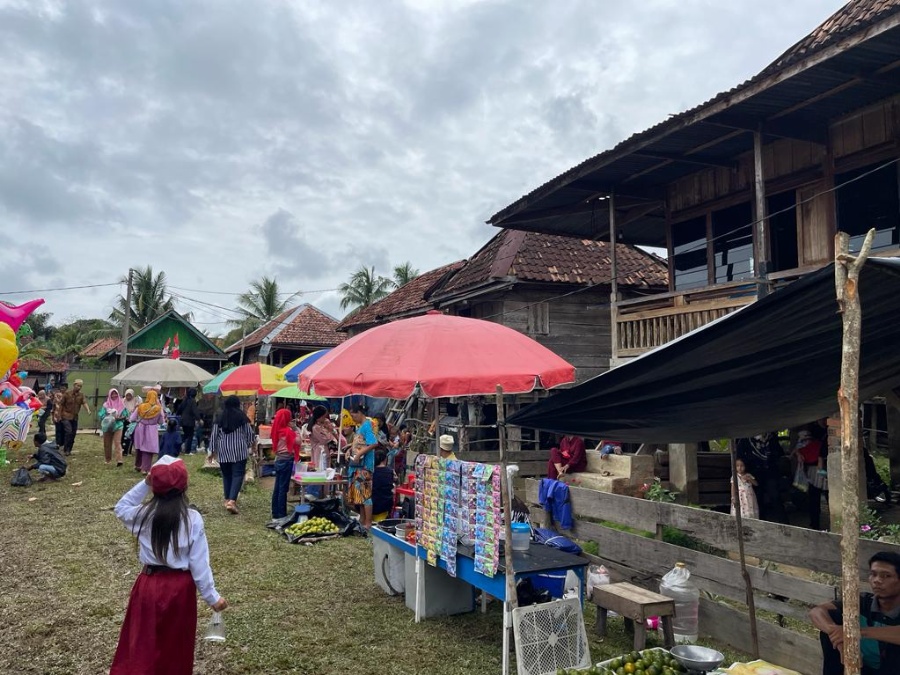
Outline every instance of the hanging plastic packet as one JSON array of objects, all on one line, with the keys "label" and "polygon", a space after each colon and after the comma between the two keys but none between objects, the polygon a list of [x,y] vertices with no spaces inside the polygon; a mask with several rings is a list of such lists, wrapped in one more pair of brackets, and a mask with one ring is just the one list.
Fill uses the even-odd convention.
[{"label": "hanging plastic packet", "polygon": [[226,640],[224,622],[220,612],[214,612],[211,618],[204,636],[204,640],[212,642],[222,642]]}]

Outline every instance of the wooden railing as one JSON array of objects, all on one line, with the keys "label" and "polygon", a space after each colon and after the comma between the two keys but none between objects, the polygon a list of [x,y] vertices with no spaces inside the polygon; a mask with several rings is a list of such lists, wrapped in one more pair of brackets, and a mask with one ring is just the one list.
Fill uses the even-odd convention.
[{"label": "wooden railing", "polygon": [[[691,578],[706,595],[700,601],[700,633],[750,653],[751,645],[745,586],[739,564],[734,558],[738,550],[738,533],[735,519],[726,514],[696,508],[571,487],[570,494],[575,523],[574,537],[598,543],[599,557],[587,556],[607,566],[616,577],[656,591],[661,576],[681,560],[691,569]],[[810,606],[837,599],[840,589],[826,580],[839,578],[841,572],[840,535],[750,519],[743,521],[743,544],[749,559],[747,569],[753,588],[756,610],[764,610],[758,618],[760,656],[808,675],[821,672],[821,649],[806,615]],[[647,533],[659,532],[661,524],[671,526],[708,546],[724,552],[725,556],[684,548],[635,533],[605,526],[597,521],[608,521]],[[900,552],[897,545],[862,539],[859,554],[861,580],[868,577],[868,559],[877,551]],[[525,496],[534,522],[546,517],[538,503],[539,480],[525,480]],[[765,612],[806,624],[808,630],[802,633],[767,620]]]},{"label": "wooden railing", "polygon": [[616,302],[616,324],[615,359],[633,357],[660,346],[757,300],[757,286],[755,282],[735,282],[708,288],[655,295],[644,298]]}]

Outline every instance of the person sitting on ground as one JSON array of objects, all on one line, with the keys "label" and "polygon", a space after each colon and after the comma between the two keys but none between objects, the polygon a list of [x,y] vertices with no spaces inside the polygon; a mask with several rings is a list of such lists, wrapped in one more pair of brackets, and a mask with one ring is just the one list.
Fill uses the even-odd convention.
[{"label": "person sitting on ground", "polygon": [[547,478],[557,479],[561,476],[572,473],[583,472],[587,467],[587,460],[585,446],[583,439],[572,434],[567,434],[561,437],[558,447],[551,448],[550,459],[548,463]]},{"label": "person sitting on ground", "polygon": [[37,433],[34,437],[33,441],[37,451],[31,456],[37,461],[29,468],[32,470],[38,470],[41,474],[40,481],[49,480],[55,480],[65,476],[67,469],[67,462],[56,443],[47,440],[46,434],[41,433]]},{"label": "person sitting on ground", "polygon": [[454,446],[454,439],[452,435],[446,434],[442,434],[439,439],[440,457],[443,459],[452,460],[456,460],[457,458],[453,450]]},{"label": "person sitting on ground", "polygon": [[[892,552],[878,552],[869,559],[869,582],[873,593],[860,593],[860,607],[862,675],[886,675],[900,672],[900,554]],[[808,613],[812,624],[821,631],[820,637],[823,653],[823,675],[844,675],[843,658],[844,636],[842,622],[842,606],[840,602],[826,602],[815,607]]]},{"label": "person sitting on ground", "polygon": [[375,450],[375,467],[373,475],[372,500],[373,521],[377,522],[389,518],[394,502],[394,491],[395,477],[393,469],[387,465],[388,454],[384,448],[380,447]]},{"label": "person sitting on ground", "polygon": [[178,430],[178,424],[176,420],[170,419],[167,423],[167,427],[166,432],[161,436],[160,445],[158,456],[160,457],[167,456],[178,457],[180,453],[183,440],[181,434]]}]

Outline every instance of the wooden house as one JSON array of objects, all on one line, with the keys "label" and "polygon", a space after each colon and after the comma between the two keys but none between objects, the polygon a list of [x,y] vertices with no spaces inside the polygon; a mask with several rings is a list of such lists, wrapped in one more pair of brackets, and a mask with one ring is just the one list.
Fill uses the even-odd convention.
[{"label": "wooden house", "polygon": [[[129,336],[126,357],[126,363],[129,367],[141,361],[163,358],[167,343],[170,353],[173,348],[177,335],[181,359],[192,363],[212,373],[217,372],[227,360],[223,351],[178,312],[171,310]],[[114,337],[106,337],[94,341],[80,352],[79,357],[82,363],[89,361],[117,370],[121,353],[121,339]]]},{"label": "wooden house", "polygon": [[268,322],[242,339],[227,347],[225,351],[233,363],[261,362],[276,366],[282,366],[305,354],[322,349],[335,347],[346,339],[346,333],[337,332],[338,320],[308,303],[284,311],[274,319]]},{"label": "wooden house", "polygon": [[[737,309],[833,261],[835,232],[849,232],[854,251],[870,228],[876,228],[874,256],[900,255],[900,0],[852,0],[754,77],[686,112],[671,117],[564,172],[492,216],[489,222],[502,228],[663,248],[668,252],[669,292],[629,299],[618,286],[612,289],[612,361],[616,365],[664,344]],[[887,408],[893,479],[900,482],[900,398],[896,407]],[[696,495],[696,450],[678,446],[684,490]]]}]

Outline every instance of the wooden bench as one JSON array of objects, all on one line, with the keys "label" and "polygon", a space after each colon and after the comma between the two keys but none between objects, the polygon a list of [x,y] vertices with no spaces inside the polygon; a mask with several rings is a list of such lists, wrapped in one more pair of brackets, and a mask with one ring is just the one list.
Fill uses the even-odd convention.
[{"label": "wooden bench", "polygon": [[666,649],[674,647],[674,637],[672,619],[675,613],[674,599],[644,589],[626,582],[620,582],[593,587],[592,600],[597,606],[596,632],[601,637],[606,635],[608,611],[615,611],[625,619],[626,628],[634,634],[634,649],[639,651],[646,647],[646,620],[653,616],[658,616],[662,624]]}]

